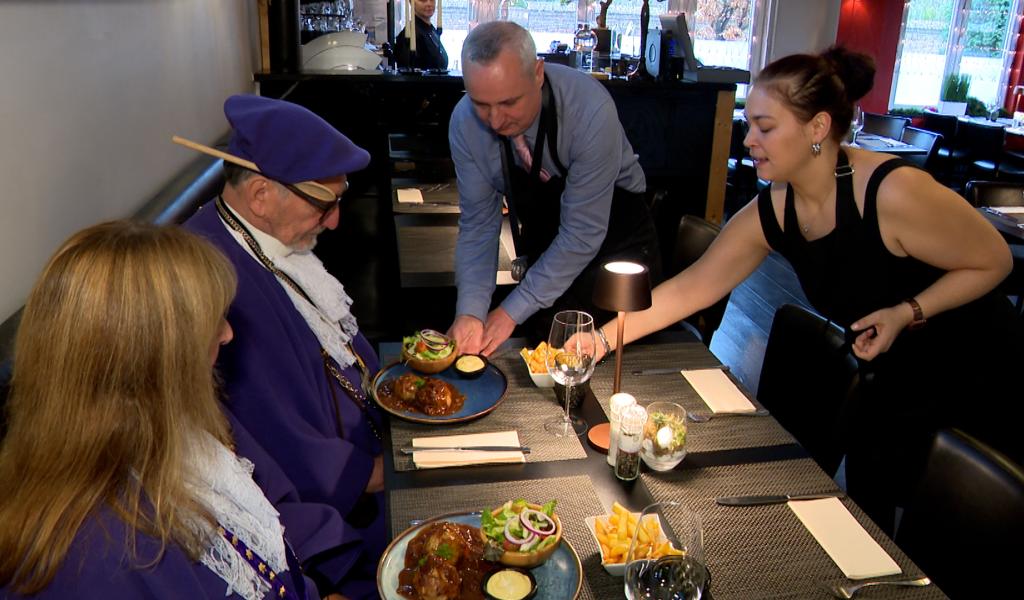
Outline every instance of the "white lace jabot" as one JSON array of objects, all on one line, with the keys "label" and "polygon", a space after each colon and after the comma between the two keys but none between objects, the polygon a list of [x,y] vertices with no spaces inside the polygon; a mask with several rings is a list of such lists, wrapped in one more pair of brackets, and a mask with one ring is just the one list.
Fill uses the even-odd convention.
[{"label": "white lace jabot", "polygon": [[[197,500],[209,511],[221,526],[234,534],[265,561],[273,571],[280,573],[288,570],[285,552],[284,529],[279,520],[279,514],[252,478],[253,464],[245,458],[239,457],[204,431],[193,441],[187,464],[191,478],[187,484]],[[267,596],[272,588],[223,536],[205,522],[195,518],[189,524],[209,539],[210,544],[199,561],[227,583],[226,596],[235,593],[249,600],[259,600]]]},{"label": "white lace jabot", "polygon": [[[350,311],[352,300],[346,293],[342,284],[327,272],[319,258],[311,251],[297,252],[286,246],[277,239],[253,226],[233,210],[232,215],[249,231],[265,255],[275,266],[294,280],[313,302],[314,306],[284,282],[279,282],[322,346],[343,370],[355,362],[356,358],[347,346],[358,331],[357,321]],[[259,260],[239,233],[233,230],[225,223],[224,225],[236,240],[255,260]]]}]

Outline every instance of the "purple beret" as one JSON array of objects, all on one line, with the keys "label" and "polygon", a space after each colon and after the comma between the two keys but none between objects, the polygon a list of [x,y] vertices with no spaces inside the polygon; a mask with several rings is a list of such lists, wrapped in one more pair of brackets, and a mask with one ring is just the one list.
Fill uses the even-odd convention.
[{"label": "purple beret", "polygon": [[233,134],[228,147],[228,153],[255,163],[261,172],[271,179],[288,184],[320,180],[364,169],[371,162],[369,153],[354,143],[319,116],[305,108],[290,102],[253,95],[233,95],[225,101],[224,112],[233,129]]}]

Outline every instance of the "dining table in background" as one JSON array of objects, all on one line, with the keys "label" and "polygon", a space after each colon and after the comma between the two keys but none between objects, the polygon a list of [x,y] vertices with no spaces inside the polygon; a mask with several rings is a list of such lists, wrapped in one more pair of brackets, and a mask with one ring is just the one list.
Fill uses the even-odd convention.
[{"label": "dining table in background", "polygon": [[[577,443],[584,456],[578,457],[576,446],[568,448],[565,459],[539,460],[532,450],[537,440],[519,428],[519,434],[533,440],[525,462],[430,469],[412,469],[392,451],[385,451],[385,483],[392,536],[400,539],[413,523],[440,515],[484,510],[518,497],[533,502],[559,501],[557,511],[563,521],[564,537],[580,557],[583,579],[579,599],[604,600],[623,597],[623,578],[610,576],[601,566],[599,547],[583,521],[588,516],[610,514],[614,501],[637,513],[655,500],[678,499],[704,522],[704,554],[711,570],[711,593],[716,600],[759,598],[831,598],[828,586],[848,580],[786,505],[721,508],[712,501],[716,495],[836,491],[836,483],[815,464],[800,445],[769,416],[718,418],[702,423],[688,423],[688,455],[674,470],[658,473],[645,468],[638,479],[627,483],[616,478],[603,453],[581,437]],[[642,405],[657,400],[672,400],[695,412],[710,412],[679,370],[723,367],[704,345],[685,332],[665,332],[649,337],[650,345],[628,345],[624,354],[622,391],[634,394]],[[471,423],[452,426],[413,426],[419,436],[501,430],[517,424],[514,412],[558,408],[553,390],[535,388],[518,353],[524,342],[515,338],[503,345],[491,360],[507,374],[510,398],[520,396],[522,402],[502,405],[516,408],[497,421],[498,410]],[[592,426],[607,423],[606,406],[614,375],[614,360],[598,364],[580,405],[572,410]],[[902,576],[920,575],[920,570],[847,497],[841,502],[902,569]],[[924,588],[875,588],[870,597],[918,599],[945,598],[935,585]],[[408,441],[410,424],[393,417],[385,433],[385,448]],[[673,537],[673,520],[679,526],[679,509],[666,508],[661,512],[668,534]],[[399,344],[381,344],[382,364],[398,355]],[[742,390],[757,408],[756,398]],[[525,415],[522,427],[533,426]]]}]

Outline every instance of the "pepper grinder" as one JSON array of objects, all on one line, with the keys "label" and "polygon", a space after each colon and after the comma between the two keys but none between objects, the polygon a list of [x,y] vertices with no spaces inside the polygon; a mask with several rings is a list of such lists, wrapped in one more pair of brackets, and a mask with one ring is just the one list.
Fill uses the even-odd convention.
[{"label": "pepper grinder", "polygon": [[610,415],[609,422],[610,426],[609,441],[607,460],[608,464],[614,468],[616,464],[618,441],[620,429],[622,412],[628,407],[636,404],[636,399],[630,394],[621,392],[612,395],[610,402]]},{"label": "pepper grinder", "polygon": [[627,481],[635,480],[638,476],[640,471],[640,452],[643,435],[643,429],[647,419],[647,412],[644,407],[637,405],[626,407],[622,414],[619,433],[615,472],[617,478]]}]

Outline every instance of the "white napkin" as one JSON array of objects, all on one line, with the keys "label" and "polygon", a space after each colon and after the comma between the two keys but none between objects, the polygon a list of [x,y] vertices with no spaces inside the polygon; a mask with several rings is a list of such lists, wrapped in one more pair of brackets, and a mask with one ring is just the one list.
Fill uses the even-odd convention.
[{"label": "white napkin", "polygon": [[789,506],[848,579],[863,579],[896,574],[903,571],[886,552],[863,528],[837,497],[817,500],[787,502]]},{"label": "white napkin", "polygon": [[1020,215],[1024,214],[1024,206],[999,206],[997,207],[988,207],[993,211],[1006,215]]},{"label": "white napkin", "polygon": [[754,412],[756,408],[727,376],[724,370],[719,369],[682,370],[683,375],[712,411],[716,413],[723,412]]},{"label": "white napkin", "polygon": [[[517,451],[464,451],[429,451],[413,453],[413,461],[418,468],[432,468],[497,463],[525,463],[524,453]],[[486,446],[521,446],[517,431],[498,432],[419,438],[412,439],[413,448]]]},{"label": "white napkin", "polygon": [[424,202],[421,191],[417,188],[399,188],[397,191],[397,199],[399,203],[420,204]]}]

